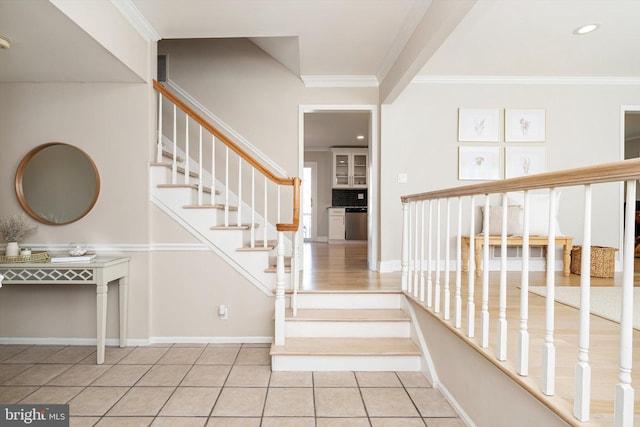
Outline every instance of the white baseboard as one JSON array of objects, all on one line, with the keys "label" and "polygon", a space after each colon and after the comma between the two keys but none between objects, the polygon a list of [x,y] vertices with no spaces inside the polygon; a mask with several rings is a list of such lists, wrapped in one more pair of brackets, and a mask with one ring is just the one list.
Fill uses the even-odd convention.
[{"label": "white baseboard", "polygon": [[[399,260],[380,261],[379,268],[380,273],[388,273],[401,271],[401,261]],[[546,261],[543,259],[532,259],[529,263],[529,271],[546,271]],[[507,271],[520,271],[522,263],[520,259],[514,259],[510,260],[507,260]],[[500,271],[501,263],[500,259],[493,258],[489,260],[489,271]],[[556,271],[563,271],[563,263],[562,259],[556,259],[555,266]],[[449,270],[454,272],[456,268],[456,262],[451,260]],[[440,272],[444,271],[445,265],[445,261],[440,261]],[[434,259],[432,262],[432,271],[435,271],[436,267],[436,263]],[[422,262],[425,267],[425,272],[429,262],[426,260]]]},{"label": "white baseboard", "polygon": [[[237,344],[244,344],[271,343],[274,338],[269,336],[265,337],[258,336],[256,337],[152,337],[148,339],[127,339],[126,346],[147,346],[153,344]],[[7,345],[58,345],[81,346],[96,346],[98,341],[94,338],[63,338],[49,337],[45,338],[29,337],[0,337],[0,344]],[[106,339],[106,346],[119,346],[119,338]]]},{"label": "white baseboard", "polygon": [[149,340],[150,344],[261,344],[265,343],[269,344],[273,342],[273,337],[269,336],[258,336],[254,337],[151,337]]}]

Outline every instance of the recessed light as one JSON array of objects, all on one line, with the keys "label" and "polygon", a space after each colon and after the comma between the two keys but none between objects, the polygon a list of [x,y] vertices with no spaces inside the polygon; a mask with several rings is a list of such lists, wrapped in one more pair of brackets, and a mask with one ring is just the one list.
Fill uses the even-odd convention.
[{"label": "recessed light", "polygon": [[0,37],[0,49],[9,49],[10,47],[10,40],[5,37],[1,36]]},{"label": "recessed light", "polygon": [[357,138],[359,140],[363,140],[365,139],[364,135],[357,135],[356,139]]},{"label": "recessed light", "polygon": [[576,35],[582,35],[590,33],[598,29],[600,25],[595,23],[590,23],[592,24],[588,24],[578,27],[573,33]]}]

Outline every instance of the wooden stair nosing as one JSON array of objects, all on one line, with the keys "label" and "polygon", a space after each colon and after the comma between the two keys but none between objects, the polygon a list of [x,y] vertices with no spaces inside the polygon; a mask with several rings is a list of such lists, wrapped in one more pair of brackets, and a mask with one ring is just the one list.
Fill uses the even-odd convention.
[{"label": "wooden stair nosing", "polygon": [[[168,168],[172,168],[172,164],[167,162],[151,162],[151,166],[160,166]],[[177,166],[177,172],[183,175],[185,174],[185,168],[181,166]],[[191,170],[190,171],[189,176],[193,178],[199,178],[199,174],[198,173]]]},{"label": "wooden stair nosing", "polygon": [[[186,209],[209,209],[224,210],[225,206],[222,204],[205,204],[201,205],[194,204],[190,205],[184,205],[183,208]],[[229,211],[237,211],[238,209],[237,207],[233,206],[229,206]]]},{"label": "wooden stair nosing", "polygon": [[241,225],[235,224],[229,224],[228,226],[222,225],[215,225],[210,227],[210,230],[248,230],[253,227],[254,228],[258,228],[260,224],[239,224]]},{"label": "wooden stair nosing", "polygon": [[292,308],[287,308],[285,314],[286,321],[299,322],[406,322],[411,320],[409,315],[403,309],[297,309],[297,316],[293,317]]},{"label": "wooden stair nosing", "polygon": [[[266,273],[276,273],[277,271],[277,267],[270,267],[266,269],[263,271]],[[285,273],[290,273],[291,271],[291,270],[290,266],[285,266]],[[275,289],[274,292],[275,294]]]},{"label": "wooden stair nosing", "polygon": [[244,246],[242,247],[237,249],[237,251],[242,252],[264,252],[271,251],[275,248],[274,247],[268,246],[267,247],[261,246],[256,246],[252,247],[248,246]]},{"label": "wooden stair nosing", "polygon": [[[163,157],[173,159],[174,157],[173,153],[163,149],[162,154]],[[176,161],[181,163],[185,161],[184,160],[182,157],[178,156],[176,156]]]},{"label": "wooden stair nosing", "polygon": [[275,356],[421,356],[422,352],[410,338],[286,338],[284,345],[279,346],[272,344],[270,351],[270,355]]},{"label": "wooden stair nosing", "polygon": [[[196,184],[158,184],[157,187],[160,188],[190,188],[196,190],[198,190],[198,185]],[[211,194],[213,190],[209,187],[203,186],[203,193]],[[220,194],[216,189],[215,195]]]}]

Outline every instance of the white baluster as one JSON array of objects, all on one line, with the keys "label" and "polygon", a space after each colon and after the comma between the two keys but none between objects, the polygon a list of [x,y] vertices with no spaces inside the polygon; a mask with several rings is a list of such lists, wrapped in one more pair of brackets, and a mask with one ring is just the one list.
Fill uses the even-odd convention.
[{"label": "white baluster", "polygon": [[211,196],[211,205],[216,204],[216,180],[215,176],[216,166],[216,160],[215,153],[216,149],[215,142],[215,137],[216,136],[212,135],[211,148],[212,155],[211,160],[211,175],[212,179],[211,186],[212,191]]},{"label": "white baluster", "polygon": [[440,313],[441,288],[440,281],[440,272],[441,250],[441,199],[437,199],[436,206],[437,211],[436,216],[436,236],[435,243],[436,247],[435,268],[435,292],[434,301],[435,313]]},{"label": "white baluster", "polygon": [[403,219],[402,226],[402,236],[401,259],[401,285],[402,291],[409,292],[408,283],[408,275],[409,243],[409,203],[403,201],[402,206],[402,215]]},{"label": "white baluster", "polygon": [[528,190],[524,191],[523,216],[523,235],[522,258],[521,284],[520,297],[520,323],[518,353],[518,373],[523,376],[528,376],[529,356],[528,309],[529,265],[530,252],[529,241],[530,215],[529,202],[530,198]]},{"label": "white baluster", "polygon": [[444,316],[444,320],[449,320],[450,318],[450,247],[450,224],[451,204],[451,200],[450,198],[447,199],[446,214],[446,224],[445,247],[445,266],[444,289],[444,305],[443,310]]},{"label": "white baluster", "polygon": [[462,328],[462,299],[461,295],[462,279],[462,257],[461,259],[462,245],[462,198],[458,197],[457,202],[458,211],[457,220],[456,252],[456,273],[455,296],[455,320],[454,324],[457,329]]},{"label": "white baluster", "polygon": [[237,225],[240,226],[242,225],[242,203],[243,205],[242,198],[242,157],[238,156],[238,193],[237,198],[238,196],[237,217]]},{"label": "white baluster", "polygon": [[499,301],[498,318],[497,359],[501,361],[505,361],[507,357],[507,322],[506,315],[507,293],[507,232],[508,206],[507,193],[502,193],[502,218],[501,241],[501,263],[500,278]]},{"label": "white baluster", "polygon": [[[425,278],[424,274],[425,266],[425,255],[424,246],[425,234],[424,225],[425,213],[424,200],[419,202],[420,208],[420,223],[419,221],[420,229],[420,253],[419,257],[420,273],[420,280],[419,282],[420,290],[419,294],[421,302],[424,302],[424,296]],[[418,296],[417,289],[414,296]],[[419,222],[416,220],[417,224]]]},{"label": "white baluster", "polygon": [[626,200],[623,255],[623,274],[620,331],[620,363],[618,376],[619,380],[615,387],[614,421],[615,427],[630,427],[634,425],[634,390],[631,385],[632,379],[631,375],[633,363],[633,313],[634,259],[636,184],[635,180],[626,181]]},{"label": "white baluster", "polygon": [[185,112],[185,144],[184,177],[184,184],[190,184],[190,149],[189,142],[190,144],[189,131],[189,117]]},{"label": "white baluster", "polygon": [[414,206],[416,202],[410,202],[408,205],[408,214],[407,218],[408,222],[408,247],[407,256],[408,254],[407,263],[407,279],[408,293],[412,295],[414,286],[413,277],[413,242],[415,238],[413,230],[412,213]]},{"label": "white baluster", "polygon": [[489,288],[489,234],[490,206],[490,196],[485,194],[485,200],[483,218],[483,251],[482,280],[481,303],[480,328],[480,344],[482,348],[488,348],[489,344],[489,326],[490,316],[488,310]]},{"label": "white baluster", "polygon": [[[255,209],[256,211],[255,202],[255,168],[252,167],[251,174],[251,223],[255,225]],[[255,227],[250,227],[250,247],[253,248],[255,247]],[[266,241],[265,244],[266,246]]]},{"label": "white baluster", "polygon": [[591,185],[585,185],[584,192],[584,210],[583,243],[581,251],[580,303],[579,341],[578,350],[578,361],[575,367],[575,383],[574,416],[581,421],[585,422],[590,420],[591,368],[589,364],[589,342],[590,320],[590,281],[591,237],[591,211],[592,207],[591,194]]},{"label": "white baluster", "polygon": [[291,274],[290,276],[292,281],[291,286],[293,291],[291,301],[293,316],[297,316],[297,298],[299,286],[299,279],[300,275],[299,260],[300,249],[299,242],[299,229],[294,232],[292,253]]},{"label": "white baluster", "polygon": [[172,174],[172,184],[177,184],[177,107],[174,103],[173,108],[173,151]]},{"label": "white baluster", "polygon": [[[203,205],[203,184],[204,186],[203,177],[203,129],[201,125],[199,127],[199,158],[198,162],[199,166],[198,175],[198,205]],[[212,186],[212,195],[215,190]]]},{"label": "white baluster", "polygon": [[470,339],[475,336],[475,307],[474,298],[475,276],[475,259],[474,255],[475,247],[474,240],[475,242],[475,196],[471,196],[470,203],[470,231],[469,254],[468,285],[467,321],[468,324],[467,335]]},{"label": "white baluster", "polygon": [[224,221],[224,226],[227,227],[229,226],[229,192],[230,194],[229,187],[229,150],[228,145],[225,149],[225,186]]},{"label": "white baluster", "polygon": [[[268,180],[266,176],[264,178],[264,216],[263,223],[264,227],[263,232],[263,237],[264,241],[267,241],[268,237],[268,190]],[[256,225],[252,224],[251,226],[253,227]]]},{"label": "white baluster", "polygon": [[163,101],[163,95],[160,93],[158,93],[158,126],[157,145],[157,149],[156,160],[158,163],[162,162],[162,158],[163,146],[162,142],[163,128],[163,111],[162,107]]},{"label": "white baluster", "polygon": [[413,252],[414,256],[414,277],[413,281],[414,285],[414,293],[413,295],[416,299],[419,296],[418,291],[419,290],[418,283],[420,283],[420,276],[422,268],[422,261],[419,259],[420,255],[420,251],[419,249],[420,245],[421,237],[424,233],[423,228],[421,231],[419,224],[419,217],[420,205],[424,202],[420,201],[414,204],[415,206],[414,212],[415,214],[414,218],[415,230],[414,235],[415,233],[414,243],[415,247]]},{"label": "white baluster", "polygon": [[285,252],[283,231],[277,231],[277,252],[276,275],[276,287],[275,310],[275,345],[285,345],[285,291],[284,287],[285,283],[285,275],[284,258]]},{"label": "white baluster", "polygon": [[432,307],[433,303],[433,292],[432,269],[432,230],[433,220],[432,207],[433,201],[429,199],[428,223],[427,236],[428,240],[427,245],[427,280],[426,303],[427,307]]},{"label": "white baluster", "polygon": [[549,192],[549,211],[548,215],[549,219],[548,236],[547,265],[546,277],[547,281],[546,287],[547,291],[545,309],[545,340],[543,352],[542,375],[542,392],[547,395],[555,395],[555,356],[554,333],[554,310],[555,288],[555,214],[556,203],[555,200],[556,192],[556,188],[551,188]]}]

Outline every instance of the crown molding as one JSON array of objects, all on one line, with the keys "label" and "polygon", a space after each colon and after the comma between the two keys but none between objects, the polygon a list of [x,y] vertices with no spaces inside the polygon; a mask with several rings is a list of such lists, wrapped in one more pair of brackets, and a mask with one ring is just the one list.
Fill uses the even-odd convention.
[{"label": "crown molding", "polygon": [[305,87],[379,87],[379,82],[376,76],[370,75],[302,75],[301,78],[305,85]]},{"label": "crown molding", "polygon": [[640,85],[640,77],[593,77],[571,76],[417,76],[413,79],[411,84],[419,85],[424,84],[500,84],[551,85]]},{"label": "crown molding", "polygon": [[129,22],[147,41],[156,42],[162,38],[160,35],[147,20],[131,0],[111,0],[111,2]]}]

